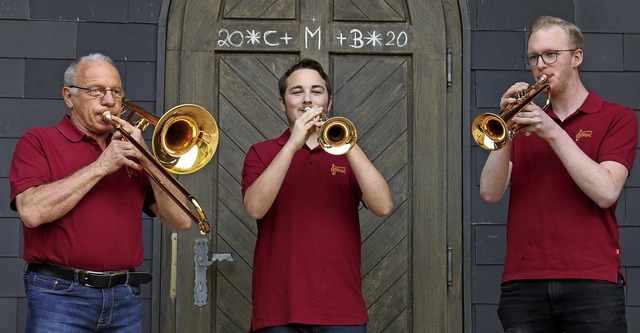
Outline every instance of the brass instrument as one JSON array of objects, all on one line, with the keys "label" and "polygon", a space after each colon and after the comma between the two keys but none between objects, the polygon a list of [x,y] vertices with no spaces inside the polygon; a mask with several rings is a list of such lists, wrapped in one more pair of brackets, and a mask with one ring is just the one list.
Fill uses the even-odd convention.
[{"label": "brass instrument", "polygon": [[[318,142],[321,148],[331,155],[342,155],[347,153],[357,142],[357,131],[353,122],[346,118],[337,116],[327,119],[323,112],[319,117],[319,121],[324,121],[324,123],[318,130]],[[309,110],[311,107],[306,107],[305,111]]]},{"label": "brass instrument", "polygon": [[[211,229],[203,210],[197,201],[169,172],[176,174],[186,174],[195,172],[205,166],[214,156],[218,143],[218,127],[215,120],[208,111],[199,105],[191,104],[185,104],[174,107],[168,111],[160,118],[130,101],[126,100],[122,103],[122,113],[121,118],[143,131],[150,125],[155,126],[152,138],[153,154],[150,153],[117,123],[109,111],[103,112],[103,119],[121,133],[125,139],[133,144],[145,156],[140,164],[143,169],[196,224],[203,235],[209,233]],[[190,202],[197,214],[197,216],[185,203]],[[138,118],[132,119],[135,114]]]},{"label": "brass instrument", "polygon": [[491,113],[483,113],[476,117],[472,123],[472,135],[477,144],[484,149],[492,151],[500,149],[504,147],[508,141],[512,141],[514,138],[524,126],[516,125],[508,126],[507,122],[521,110],[525,106],[536,98],[540,93],[545,92],[547,96],[545,105],[541,107],[544,111],[549,106],[551,94],[551,90],[550,86],[547,82],[548,77],[544,74],[539,77],[537,81],[526,90],[518,94],[516,98],[516,103],[506,106],[498,115]]}]

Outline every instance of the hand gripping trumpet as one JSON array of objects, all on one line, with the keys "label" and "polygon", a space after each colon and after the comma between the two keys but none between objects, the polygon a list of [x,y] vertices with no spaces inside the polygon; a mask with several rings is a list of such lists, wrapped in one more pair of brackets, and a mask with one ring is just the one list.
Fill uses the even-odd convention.
[{"label": "hand gripping trumpet", "polygon": [[[318,142],[321,148],[331,155],[343,155],[353,148],[357,141],[357,131],[353,122],[346,118],[342,117],[331,117],[328,120],[323,112],[319,117],[319,121],[324,121],[324,123],[318,130]],[[310,107],[306,107],[305,112],[311,109]]]},{"label": "hand gripping trumpet", "polygon": [[545,92],[547,96],[545,105],[541,107],[544,111],[549,106],[551,94],[551,90],[550,86],[547,82],[548,76],[543,74],[539,77],[537,81],[526,90],[518,94],[516,98],[516,102],[505,107],[498,115],[491,113],[483,113],[476,117],[472,123],[472,135],[477,144],[484,149],[492,151],[500,149],[504,147],[508,141],[512,141],[514,138],[524,126],[514,124],[509,127],[507,124],[511,118],[517,114],[521,109],[536,98],[540,93]]}]

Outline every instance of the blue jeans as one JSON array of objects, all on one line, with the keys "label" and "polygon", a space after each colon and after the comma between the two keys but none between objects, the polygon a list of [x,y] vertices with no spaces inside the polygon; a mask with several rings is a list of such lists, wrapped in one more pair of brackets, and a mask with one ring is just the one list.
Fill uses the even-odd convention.
[{"label": "blue jeans", "polygon": [[367,333],[367,325],[345,326],[331,326],[315,325],[293,324],[288,325],[268,327],[260,329],[255,332],[260,333]]},{"label": "blue jeans", "polygon": [[26,328],[26,333],[55,332],[110,332],[137,333],[142,331],[142,303],[141,290],[139,286],[125,284],[103,289],[89,287],[73,282],[33,272],[26,272],[24,276],[25,291],[28,302],[28,308]]},{"label": "blue jeans", "polygon": [[501,294],[499,306],[497,311],[504,330],[509,333],[626,333],[627,329],[625,309],[625,296],[623,280],[620,276],[617,283],[595,280],[529,280],[505,282],[501,287]]}]

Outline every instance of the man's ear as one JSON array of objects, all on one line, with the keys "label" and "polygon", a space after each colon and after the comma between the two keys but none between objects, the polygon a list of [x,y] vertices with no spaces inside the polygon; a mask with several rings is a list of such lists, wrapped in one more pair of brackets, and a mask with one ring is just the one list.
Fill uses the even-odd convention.
[{"label": "man's ear", "polygon": [[333,96],[329,96],[327,107],[326,113],[327,115],[328,116],[332,106]]},{"label": "man's ear", "polygon": [[69,109],[72,109],[73,107],[73,103],[71,99],[72,94],[70,88],[66,86],[62,88],[62,96]]},{"label": "man's ear", "polygon": [[278,97],[278,101],[282,111],[286,113],[286,106],[283,98],[282,97]]},{"label": "man's ear", "polygon": [[580,66],[583,61],[583,49],[577,49],[573,52],[572,59],[572,64],[574,68],[576,68]]}]

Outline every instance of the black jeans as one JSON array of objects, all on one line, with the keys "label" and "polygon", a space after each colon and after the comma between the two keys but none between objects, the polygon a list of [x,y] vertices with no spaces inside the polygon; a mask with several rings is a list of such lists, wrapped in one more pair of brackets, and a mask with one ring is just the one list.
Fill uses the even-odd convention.
[{"label": "black jeans", "polygon": [[559,280],[531,280],[513,281],[505,283],[501,286],[501,294],[499,306],[497,311],[504,330],[509,333],[627,333],[624,286],[623,280],[619,276],[618,283],[613,283],[608,281],[571,279]]}]

